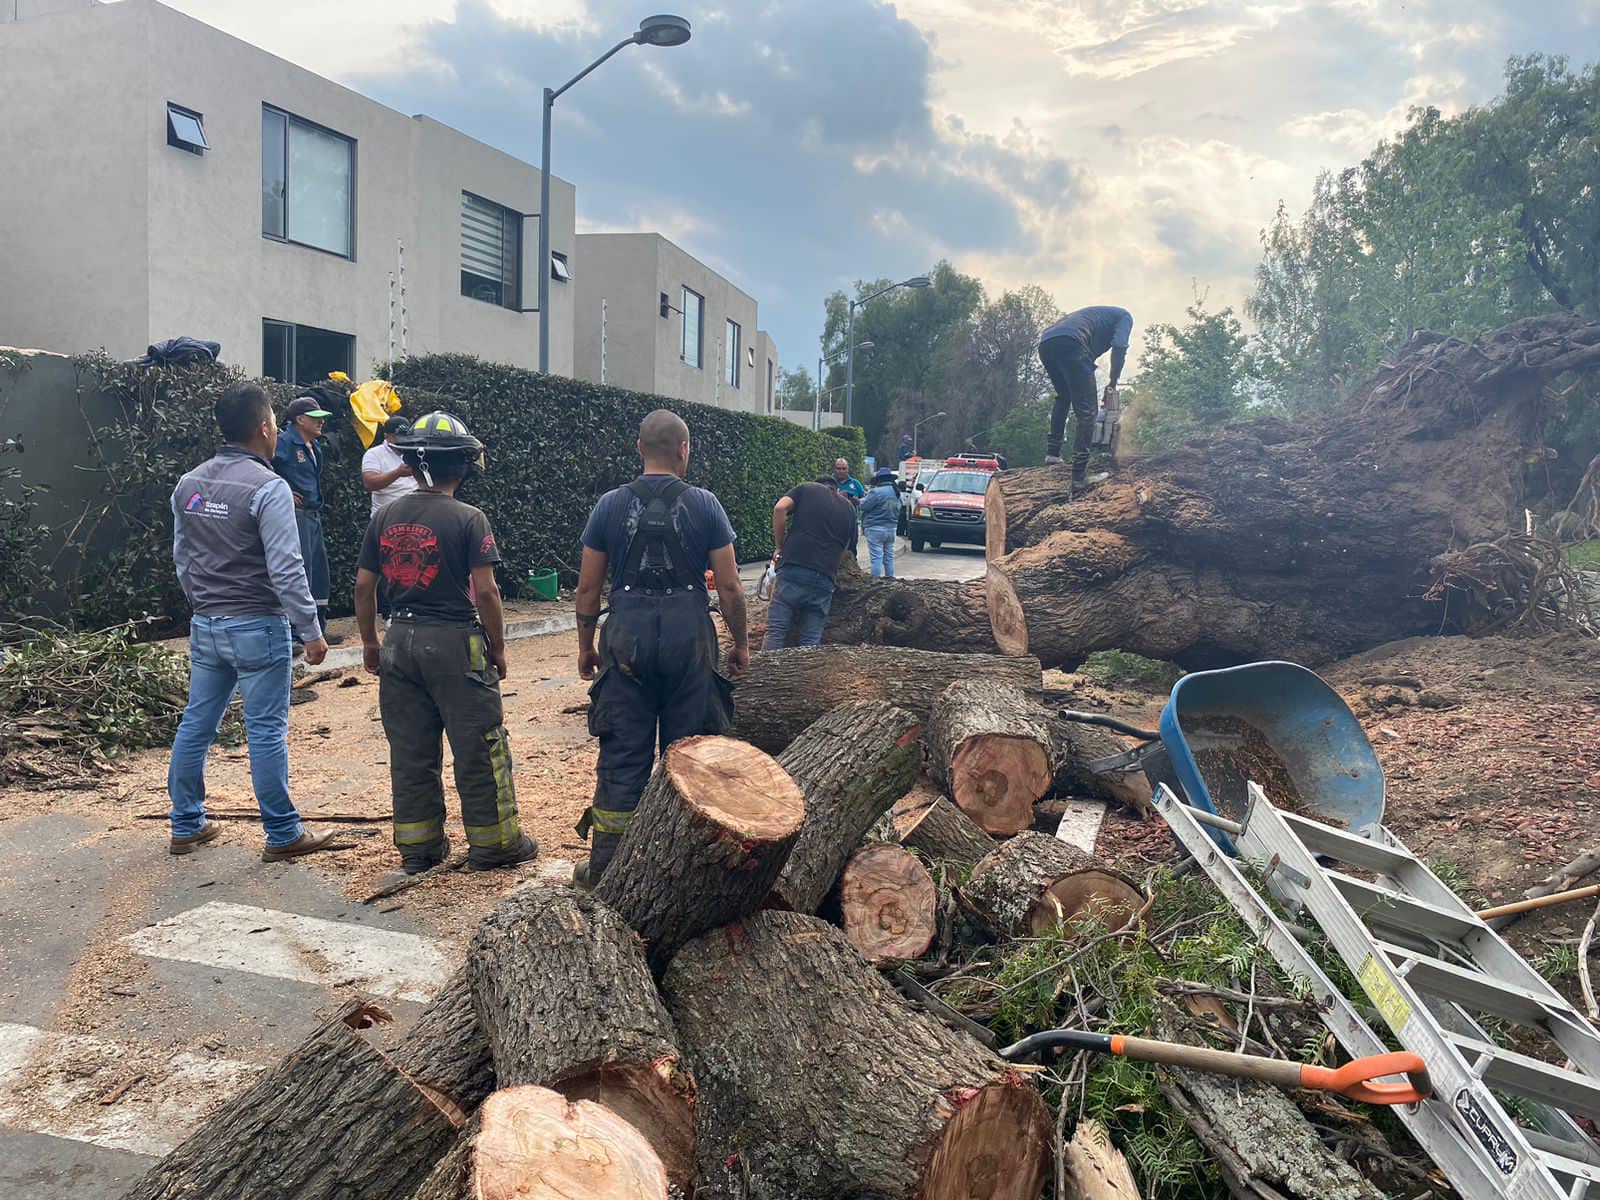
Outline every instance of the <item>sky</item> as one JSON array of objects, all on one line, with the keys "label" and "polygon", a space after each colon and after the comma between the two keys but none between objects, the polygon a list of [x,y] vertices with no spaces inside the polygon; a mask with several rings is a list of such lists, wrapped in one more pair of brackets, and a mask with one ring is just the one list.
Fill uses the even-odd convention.
[{"label": "sky", "polygon": [[1198,295],[1213,308],[1243,305],[1259,255],[1259,238],[1280,202],[1296,213],[1307,203],[1317,172],[1352,164],[1420,104],[1452,113],[1495,97],[1508,56],[1538,52],[1584,55],[1600,44],[1599,0],[805,0],[273,0],[167,0],[177,8],[407,113],[424,113],[537,164],[541,88],[560,84],[633,30],[651,3],[674,8],[693,23],[693,39],[681,48],[630,47],[556,102],[552,172],[577,184],[579,232],[658,231],[754,295],[786,367],[815,365],[825,295],[858,279],[908,278],[944,258],[983,281],[990,296],[1030,282],[1046,289],[1064,310],[1106,302],[1129,307],[1140,327],[1179,320]]}]

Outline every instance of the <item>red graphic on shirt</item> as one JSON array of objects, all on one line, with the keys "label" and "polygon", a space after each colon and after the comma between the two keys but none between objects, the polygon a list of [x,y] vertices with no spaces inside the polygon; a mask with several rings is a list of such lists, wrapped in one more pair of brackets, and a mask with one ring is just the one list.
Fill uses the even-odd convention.
[{"label": "red graphic on shirt", "polygon": [[487,560],[498,558],[496,543],[492,533],[485,536],[480,543],[479,552],[479,558]]},{"label": "red graphic on shirt", "polygon": [[429,588],[440,570],[439,540],[432,528],[417,524],[393,524],[384,529],[380,536],[382,574],[390,588]]}]

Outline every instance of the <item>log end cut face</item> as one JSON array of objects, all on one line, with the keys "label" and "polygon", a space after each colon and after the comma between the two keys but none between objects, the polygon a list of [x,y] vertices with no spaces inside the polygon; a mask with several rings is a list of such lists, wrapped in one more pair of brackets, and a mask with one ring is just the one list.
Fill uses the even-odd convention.
[{"label": "log end cut face", "polygon": [[1015,587],[1005,572],[990,561],[991,565],[986,568],[984,585],[986,606],[995,643],[1003,654],[1013,656],[1027,655],[1029,648],[1029,631],[1022,604]]},{"label": "log end cut face", "polygon": [[662,1200],[670,1194],[664,1165],[638,1130],[606,1106],[587,1100],[572,1101],[556,1092],[533,1086],[521,1086],[495,1092],[484,1102],[467,1195],[476,1200],[569,1200],[574,1197],[605,1197],[609,1200]]},{"label": "log end cut face", "polygon": [[937,898],[932,876],[914,855],[896,845],[875,845],[857,852],[845,867],[840,879],[840,903],[846,937],[873,965],[886,966],[917,959],[926,952],[935,934]]},{"label": "log end cut face", "polygon": [[665,1057],[652,1064],[621,1062],[607,1064],[580,1076],[562,1081],[558,1090],[570,1100],[589,1100],[606,1106],[638,1130],[659,1157],[671,1183],[687,1190],[693,1171],[694,1135],[694,1091],[692,1079],[676,1057]]},{"label": "log end cut face", "polygon": [[984,734],[967,739],[951,758],[951,791],[956,804],[989,834],[1012,834],[1029,828],[1034,820],[1033,803],[1048,792],[1053,778],[1047,750],[1035,739],[1001,734]]},{"label": "log end cut face", "polygon": [[1110,932],[1119,932],[1133,925],[1144,904],[1144,896],[1126,878],[1102,870],[1087,870],[1055,880],[1048,886],[1027,917],[1028,933],[1035,935],[1085,920],[1095,921]]},{"label": "log end cut face", "polygon": [[917,1194],[922,1200],[1034,1200],[1043,1189],[1053,1132],[1048,1110],[1034,1088],[1015,1076],[982,1087],[961,1089],[943,1097],[956,1113],[943,1127],[926,1165]]},{"label": "log end cut face", "polygon": [[804,799],[798,786],[771,756],[747,743],[718,735],[684,738],[668,748],[665,760],[667,774],[676,792],[694,809],[733,836],[761,844],[775,843],[796,834],[804,819]]}]

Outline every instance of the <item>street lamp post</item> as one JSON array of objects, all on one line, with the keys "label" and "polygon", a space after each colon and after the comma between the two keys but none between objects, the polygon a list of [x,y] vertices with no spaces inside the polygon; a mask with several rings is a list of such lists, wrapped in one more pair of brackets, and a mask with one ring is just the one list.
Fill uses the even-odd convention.
[{"label": "street lamp post", "polygon": [[914,423],[913,428],[913,457],[917,457],[917,444],[918,432],[920,425],[927,422],[947,415],[943,410],[930,415]]},{"label": "street lamp post", "polygon": [[[849,347],[842,347],[830,354],[819,358],[817,373],[817,397],[814,407],[814,418],[813,427],[815,431],[820,429],[821,398],[823,394],[822,382],[824,364],[848,352]],[[875,342],[868,340],[854,348],[859,351],[865,351],[873,348]]]},{"label": "street lamp post", "polygon": [[538,368],[541,373],[549,373],[549,283],[551,270],[549,230],[552,110],[555,100],[624,48],[634,44],[668,47],[682,45],[691,38],[691,25],[685,18],[664,14],[645,18],[635,33],[617,44],[558,89],[544,88],[543,95],[541,175],[539,220],[537,305],[539,331]]},{"label": "street lamp post", "polygon": [[[901,287],[918,288],[927,288],[932,286],[932,281],[927,276],[916,276],[881,289],[859,300],[850,300],[847,312],[847,347],[853,351],[854,347],[853,326],[854,311],[876,298]],[[853,424],[853,360],[854,356],[852,352],[847,360],[845,425]]]}]

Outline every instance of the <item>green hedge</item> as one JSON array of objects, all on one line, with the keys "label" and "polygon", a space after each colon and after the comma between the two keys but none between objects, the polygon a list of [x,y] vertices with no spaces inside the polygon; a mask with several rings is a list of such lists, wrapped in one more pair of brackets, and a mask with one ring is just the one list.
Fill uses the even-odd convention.
[{"label": "green hedge", "polygon": [[[795,484],[815,477],[842,454],[861,472],[865,443],[859,428],[816,433],[781,420],[585,383],[456,355],[436,355],[392,364],[391,373],[409,416],[444,407],[462,417],[486,444],[487,472],[462,490],[462,498],[485,509],[506,561],[501,583],[516,596],[532,567],[556,567],[569,585],[575,578],[581,528],[598,496],[637,474],[637,426],[646,413],[661,406],[682,414],[692,433],[689,481],[715,491],[733,521],[739,557],[747,562],[770,554],[770,512],[776,499]],[[148,615],[177,625],[189,613],[172,568],[169,498],[179,476],[215,451],[214,398],[239,373],[220,366],[173,369],[141,369],[95,354],[79,359],[79,389],[100,389],[115,398],[117,415],[107,426],[90,430],[90,466],[104,467],[105,488],[90,507],[93,516],[41,548],[29,563],[6,563],[12,578],[53,579],[59,602],[48,606],[75,624],[99,626]],[[348,612],[355,562],[370,510],[358,469],[363,448],[347,421],[327,423],[332,454],[324,473],[326,531],[336,612]],[[295,391],[272,381],[263,381],[282,408]],[[12,459],[26,485],[26,455]]]}]

